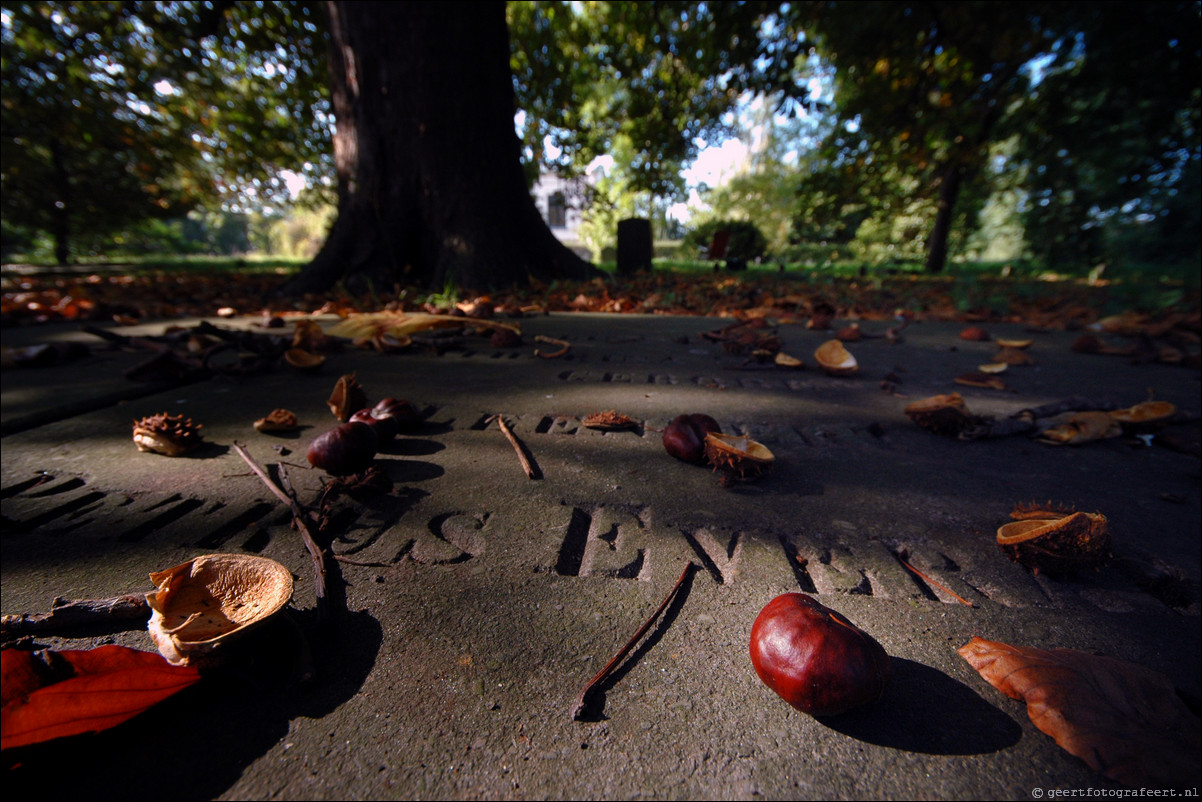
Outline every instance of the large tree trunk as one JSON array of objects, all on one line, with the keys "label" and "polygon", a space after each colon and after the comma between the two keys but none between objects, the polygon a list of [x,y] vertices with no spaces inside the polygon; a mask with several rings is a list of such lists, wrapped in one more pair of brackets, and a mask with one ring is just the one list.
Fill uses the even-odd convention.
[{"label": "large tree trunk", "polygon": [[338,122],[333,146],[338,176],[338,216],[320,253],[283,289],[285,293],[321,292],[343,279],[352,291],[412,286],[440,290],[449,284],[473,290],[525,285],[531,279],[592,276],[595,269],[556,240],[541,217],[527,189],[520,161],[520,143],[514,129],[514,98],[504,3],[328,2],[332,104]]},{"label": "large tree trunk", "polygon": [[55,203],[51,216],[52,235],[56,262],[59,266],[66,266],[70,260],[71,216],[74,212],[72,192],[70,176],[65,163],[61,144],[58,139],[51,137],[50,144]]},{"label": "large tree trunk", "polygon": [[937,213],[928,244],[928,250],[925,268],[927,272],[934,273],[941,272],[945,265],[948,253],[948,244],[955,205],[959,195],[963,177],[963,168],[956,164],[951,164],[945,170],[941,179]]}]

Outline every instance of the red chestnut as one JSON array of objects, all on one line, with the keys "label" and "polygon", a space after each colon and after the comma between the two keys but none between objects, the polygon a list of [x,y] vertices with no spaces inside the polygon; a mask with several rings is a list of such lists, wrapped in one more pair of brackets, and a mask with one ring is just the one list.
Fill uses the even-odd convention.
[{"label": "red chestnut", "polygon": [[761,680],[793,707],[813,716],[835,715],[880,698],[891,675],[890,658],[880,644],[841,615],[802,593],[786,593],[769,602],[756,618],[751,631],[750,652],[753,665]]},{"label": "red chestnut", "polygon": [[358,473],[370,466],[374,458],[378,445],[378,437],[371,425],[358,421],[351,421],[326,432],[313,440],[307,452],[308,461],[314,466],[334,475],[344,475]]},{"label": "red chestnut", "polygon": [[356,412],[350,417],[350,421],[364,423],[372,427],[376,434],[381,445],[393,441],[399,430],[399,426],[395,418],[389,417],[376,417],[372,409],[365,408]]},{"label": "red chestnut", "polygon": [[376,404],[371,411],[371,415],[377,419],[390,419],[395,421],[398,432],[407,431],[416,427],[422,422],[422,417],[409,401],[393,398],[385,398]]},{"label": "red chestnut", "polygon": [[708,415],[697,413],[689,415],[681,415],[672,420],[664,430],[662,440],[665,449],[672,456],[687,462],[700,463],[704,460],[704,444],[706,435],[712,432],[721,433],[721,429],[717,421]]}]

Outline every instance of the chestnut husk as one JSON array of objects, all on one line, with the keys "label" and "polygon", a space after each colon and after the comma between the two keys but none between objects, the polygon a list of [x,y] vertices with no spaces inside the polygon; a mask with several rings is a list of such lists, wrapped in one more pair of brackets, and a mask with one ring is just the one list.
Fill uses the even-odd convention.
[{"label": "chestnut husk", "polygon": [[698,464],[703,463],[705,456],[705,438],[708,433],[721,433],[720,426],[715,419],[708,415],[700,413],[679,415],[668,424],[663,433],[662,442],[667,452],[674,457],[683,461]]},{"label": "chestnut husk", "polygon": [[750,654],[753,665],[760,679],[791,706],[812,716],[831,716],[880,699],[891,676],[891,660],[879,642],[838,613],[824,606],[806,594],[793,592],[780,595],[767,604],[756,618],[751,631]]},{"label": "chestnut husk", "polygon": [[312,465],[333,475],[345,475],[359,473],[371,465],[379,444],[379,438],[373,427],[366,423],[358,421],[350,421],[326,432],[314,439],[308,448],[307,459]]}]

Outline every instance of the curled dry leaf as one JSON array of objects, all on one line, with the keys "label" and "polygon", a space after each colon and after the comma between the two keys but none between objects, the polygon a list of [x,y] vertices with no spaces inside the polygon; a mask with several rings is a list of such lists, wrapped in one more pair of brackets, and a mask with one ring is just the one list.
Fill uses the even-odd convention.
[{"label": "curled dry leaf", "polygon": [[1131,787],[1186,787],[1196,783],[1202,736],[1198,718],[1182,702],[1168,677],[1145,667],[1116,659],[1065,649],[1044,650],[973,638],[957,652],[988,682],[1008,697],[1025,702],[1032,723],[1064,749],[1111,779]]},{"label": "curled dry leaf", "polygon": [[1029,339],[1014,339],[998,338],[996,341],[999,347],[1003,348],[1016,349],[1022,350],[1028,348],[1033,344],[1033,340]]},{"label": "curled dry leaf", "polygon": [[294,347],[286,351],[284,355],[284,361],[289,365],[299,370],[308,371],[314,371],[321,367],[325,362],[326,358],[320,354],[316,354],[301,348]]},{"label": "curled dry leaf", "polygon": [[272,432],[293,431],[299,427],[299,422],[297,416],[289,410],[280,408],[274,410],[268,415],[255,421],[254,428],[260,432]]},{"label": "curled dry leaf", "polygon": [[370,405],[364,390],[355,377],[355,372],[340,377],[327,403],[333,414],[336,418],[344,423],[348,421],[354,413]]},{"label": "curled dry leaf", "polygon": [[1108,415],[1125,429],[1132,431],[1147,431],[1156,429],[1167,423],[1178,412],[1174,404],[1162,401],[1146,401],[1128,408],[1111,411]]},{"label": "curled dry leaf", "polygon": [[1111,541],[1107,518],[1103,514],[1042,509],[1019,506],[1011,515],[1015,520],[1000,527],[997,532],[997,544],[1011,559],[1024,565],[1037,573],[1061,574],[1101,565],[1110,555]]},{"label": "curled dry leaf", "polygon": [[904,413],[920,427],[938,434],[956,436],[977,422],[977,418],[969,413],[962,397],[958,392],[933,396],[912,402],[904,407]]},{"label": "curled dry leaf", "polygon": [[1009,365],[1003,362],[996,363],[987,363],[978,366],[978,371],[987,374],[999,374],[1004,372],[1008,369]]},{"label": "curled dry leaf", "polygon": [[773,359],[774,364],[782,368],[798,370],[804,368],[804,362],[801,360],[782,351],[776,353]]},{"label": "curled dry leaf", "polygon": [[179,456],[189,453],[203,444],[203,440],[200,430],[204,427],[181,415],[172,415],[165,412],[142,418],[133,422],[133,440],[139,451],[158,453],[168,456]]},{"label": "curled dry leaf", "polygon": [[1007,387],[1004,382],[999,376],[984,372],[979,371],[962,374],[954,379],[955,383],[963,385],[982,388],[1003,390]]},{"label": "curled dry leaf", "polygon": [[1024,350],[1011,347],[1004,347],[998,353],[993,356],[993,361],[997,363],[1002,363],[1017,366],[1034,364],[1035,360]]},{"label": "curled dry leaf", "polygon": [[200,556],[172,568],[149,574],[157,589],[145,596],[152,612],[147,628],[160,653],[173,665],[208,664],[218,660],[220,647],[281,610],[290,600],[293,590],[292,574],[282,564],[266,558],[242,554],[212,554]]},{"label": "curled dry leaf", "polygon": [[1038,439],[1042,442],[1054,445],[1078,445],[1098,440],[1112,438],[1122,434],[1121,424],[1107,412],[1095,411],[1084,411],[1073,414],[1065,423],[1044,430]]},{"label": "curled dry leaf", "polygon": [[828,375],[837,376],[843,376],[855,373],[858,369],[858,364],[854,356],[845,348],[840,340],[834,339],[823,344],[815,352],[815,358],[819,365]]},{"label": "curled dry leaf", "polygon": [[638,423],[633,419],[614,410],[592,413],[581,420],[582,425],[589,428],[607,431],[629,430],[638,429]]},{"label": "curled dry leaf", "polygon": [[196,668],[170,666],[160,655],[115,645],[105,645],[92,650],[44,651],[33,652],[16,649],[4,649],[0,654],[0,672],[2,676],[3,706],[0,710],[0,747],[5,750],[78,734],[101,731],[125,722],[162,700],[199,681],[200,675]]}]

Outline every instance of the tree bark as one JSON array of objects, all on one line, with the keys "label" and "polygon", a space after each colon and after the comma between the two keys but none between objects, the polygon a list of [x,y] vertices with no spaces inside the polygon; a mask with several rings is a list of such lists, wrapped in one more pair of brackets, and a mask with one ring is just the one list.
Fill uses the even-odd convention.
[{"label": "tree bark", "polygon": [[959,195],[963,177],[963,168],[957,164],[951,164],[945,170],[941,179],[937,213],[928,244],[927,260],[925,265],[926,273],[940,273],[945,265],[948,252],[948,244],[954,210]]},{"label": "tree bark", "polygon": [[74,212],[70,175],[65,165],[62,146],[58,139],[51,137],[50,144],[54,190],[54,207],[51,211],[52,231],[56,264],[60,266],[66,266],[70,260],[71,216]]},{"label": "tree bark", "polygon": [[338,123],[333,145],[338,178],[338,216],[320,253],[281,290],[286,293],[322,292],[342,280],[351,291],[388,291],[409,285],[438,291],[449,285],[473,291],[525,285],[532,279],[581,278],[595,274],[595,269],[560,243],[545,224],[527,188],[520,161],[520,143],[514,128],[515,105],[504,3],[328,2],[332,107]]}]

